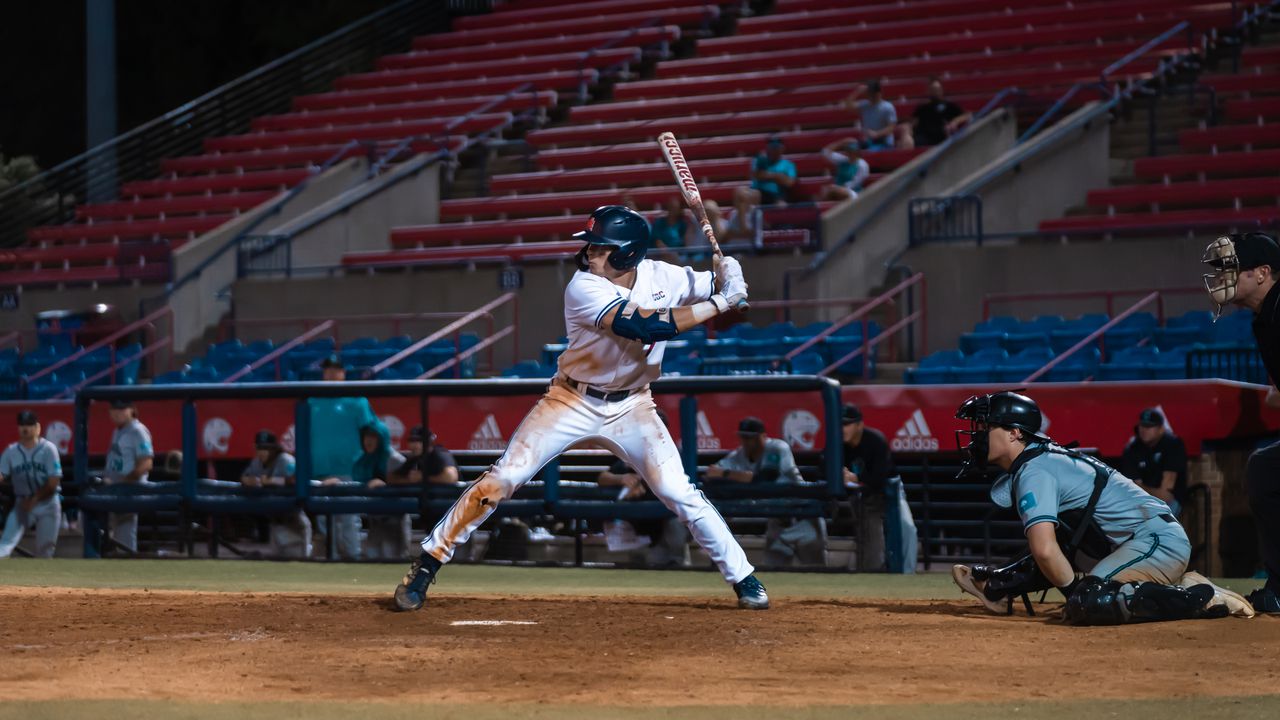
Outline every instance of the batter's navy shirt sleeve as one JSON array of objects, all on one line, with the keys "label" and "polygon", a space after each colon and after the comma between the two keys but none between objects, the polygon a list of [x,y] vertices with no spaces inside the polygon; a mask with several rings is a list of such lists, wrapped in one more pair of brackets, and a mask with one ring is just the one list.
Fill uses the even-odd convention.
[{"label": "batter's navy shirt sleeve", "polygon": [[1016,492],[1017,496],[1013,499],[1025,530],[1036,524],[1048,521],[1058,525],[1059,503],[1056,480],[1051,472],[1028,463],[1019,472],[1016,484]]}]

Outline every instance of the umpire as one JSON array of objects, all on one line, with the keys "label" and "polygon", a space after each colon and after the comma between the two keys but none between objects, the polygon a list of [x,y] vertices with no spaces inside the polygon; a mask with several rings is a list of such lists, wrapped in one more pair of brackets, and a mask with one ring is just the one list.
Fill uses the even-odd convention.
[{"label": "umpire", "polygon": [[[1276,389],[1280,380],[1280,289],[1276,282],[1276,274],[1280,269],[1280,246],[1273,237],[1259,231],[1221,236],[1207,247],[1202,261],[1214,271],[1204,275],[1206,288],[1219,311],[1227,304],[1239,305],[1253,312],[1252,329],[1272,386],[1265,401],[1269,406],[1280,407],[1280,392]],[[1280,470],[1280,441],[1257,450],[1250,457],[1247,464],[1246,477],[1250,506],[1259,529],[1263,557],[1268,576],[1266,584],[1248,597],[1258,612],[1280,613]]]}]

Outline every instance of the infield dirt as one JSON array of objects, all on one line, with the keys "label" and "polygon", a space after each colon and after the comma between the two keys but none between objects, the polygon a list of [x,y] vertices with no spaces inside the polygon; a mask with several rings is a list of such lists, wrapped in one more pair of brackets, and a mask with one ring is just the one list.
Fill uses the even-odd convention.
[{"label": "infield dirt", "polygon": [[[1230,619],[1100,628],[1067,628],[1046,617],[995,617],[962,600],[778,599],[770,612],[739,611],[729,598],[442,596],[418,613],[393,613],[386,596],[238,593],[0,587],[1,697],[9,700],[72,699],[161,699],[202,702],[301,700],[456,703],[543,703],[651,707],[698,705],[805,706],[1089,698],[1118,699],[1250,696],[1280,688],[1280,618]],[[508,620],[530,624],[456,624]]]}]

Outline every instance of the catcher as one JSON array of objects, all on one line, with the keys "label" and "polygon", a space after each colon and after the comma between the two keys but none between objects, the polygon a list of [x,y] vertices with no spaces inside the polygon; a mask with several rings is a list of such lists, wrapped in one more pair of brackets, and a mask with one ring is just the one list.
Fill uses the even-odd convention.
[{"label": "catcher", "polygon": [[1041,410],[1031,398],[1010,391],[968,398],[955,416],[970,423],[969,430],[957,430],[957,444],[967,458],[960,477],[984,476],[990,462],[1002,471],[990,490],[993,502],[1003,507],[1017,507],[1031,553],[1005,567],[954,565],[953,578],[962,591],[974,595],[991,611],[1007,615],[1020,596],[1031,614],[1030,594],[1057,587],[1066,599],[1065,620],[1075,625],[1114,625],[1135,622],[1253,615],[1253,608],[1240,595],[1216,586],[1197,573],[1186,572],[1191,550],[1187,535],[1164,502],[1144,492],[1133,481],[1093,457],[1059,445],[1041,433]]}]

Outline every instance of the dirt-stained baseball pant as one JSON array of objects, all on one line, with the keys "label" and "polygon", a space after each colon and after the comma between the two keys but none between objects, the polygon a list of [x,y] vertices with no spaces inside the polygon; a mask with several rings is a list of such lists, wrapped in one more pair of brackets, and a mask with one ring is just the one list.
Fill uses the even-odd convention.
[{"label": "dirt-stained baseball pant", "polygon": [[747,578],[754,570],[722,517],[686,476],[677,447],[660,418],[647,387],[613,403],[594,398],[556,381],[520,424],[500,460],[469,487],[424,540],[421,548],[442,562],[449,562],[456,544],[463,543],[492,514],[498,504],[509,497],[550,461],[578,442],[591,437],[636,469],[655,496],[684,522],[691,534],[716,564],[726,581],[732,584]]}]

